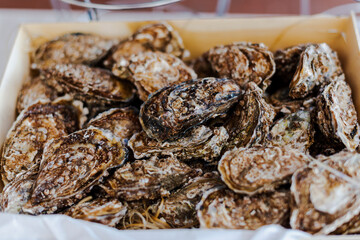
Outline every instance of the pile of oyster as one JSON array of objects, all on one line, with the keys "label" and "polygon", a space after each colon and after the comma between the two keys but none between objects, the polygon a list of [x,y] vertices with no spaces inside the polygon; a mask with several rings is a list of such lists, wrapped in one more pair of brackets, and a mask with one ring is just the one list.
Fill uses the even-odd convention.
[{"label": "pile of oyster", "polygon": [[47,42],[38,47],[32,56],[31,79],[24,84],[17,101],[17,117],[6,137],[1,154],[1,175],[4,187],[0,200],[0,207],[3,212],[35,215],[44,214],[64,214],[74,218],[96,222],[120,229],[161,228],[214,228],[255,229],[268,224],[276,224],[313,233],[329,234],[360,233],[360,156],[357,152],[360,141],[359,125],[349,86],[346,82],[337,53],[324,43],[298,45],[272,52],[262,43],[239,42],[215,46],[197,58],[186,61],[188,54],[178,33],[165,23],[156,23],[139,28],[133,35],[120,41],[91,34],[71,33]]}]

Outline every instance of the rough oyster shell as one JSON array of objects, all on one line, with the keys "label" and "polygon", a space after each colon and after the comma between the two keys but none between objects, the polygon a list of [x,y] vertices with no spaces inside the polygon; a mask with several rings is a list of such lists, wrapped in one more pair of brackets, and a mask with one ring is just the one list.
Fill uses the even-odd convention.
[{"label": "rough oyster shell", "polygon": [[77,204],[71,207],[62,213],[73,218],[85,220],[87,221],[100,223],[111,227],[115,227],[122,219],[125,215],[127,211],[126,205],[114,198],[103,198],[91,199],[89,198],[88,202],[86,198]]},{"label": "rough oyster shell", "polygon": [[161,158],[153,157],[147,160],[137,160],[133,162],[126,163],[123,167],[119,168],[100,185],[109,196],[116,197],[128,201],[143,199],[154,199],[169,195],[171,190],[184,184],[191,176],[195,174],[190,167],[172,157],[166,158]]},{"label": "rough oyster shell", "polygon": [[45,146],[41,162],[39,174],[34,185],[34,189],[29,201],[23,206],[23,211],[31,214],[52,213],[57,212],[80,201],[94,185],[98,183],[102,178],[108,174],[107,170],[113,167],[123,164],[126,158],[127,152],[119,140],[110,133],[94,128],[88,128],[54,140]]},{"label": "rough oyster shell", "polygon": [[227,121],[224,126],[229,134],[229,139],[227,145],[227,149],[230,149],[234,147],[248,147],[257,144],[261,144],[265,139],[275,116],[275,112],[272,106],[267,103],[262,96],[262,91],[255,83],[251,82],[247,85],[244,97],[237,104],[234,109],[229,115]]},{"label": "rough oyster shell", "polygon": [[124,68],[121,62],[114,65],[112,71],[117,76],[131,80],[137,88],[140,99],[144,101],[147,99],[150,94],[164,87],[197,78],[196,74],[190,67],[186,66],[184,62],[178,58],[170,54],[159,52],[160,51],[154,52],[150,51],[139,53],[130,57],[128,65]]},{"label": "rough oyster shell", "polygon": [[292,228],[298,229],[312,233],[327,234],[334,232],[340,233],[339,229],[345,230],[343,226],[350,223],[354,217],[358,218],[360,211],[360,197],[358,184],[360,175],[359,171],[360,167],[360,154],[346,151],[344,151],[320,160],[323,162],[314,162],[308,167],[299,170],[293,175],[292,179],[291,192],[294,198],[290,223]]},{"label": "rough oyster shell", "polygon": [[308,45],[301,55],[299,64],[292,80],[290,84],[290,89],[289,93],[290,97],[295,98],[303,98],[307,96],[319,87],[323,86],[332,81],[332,77],[342,74],[342,69],[337,55],[325,42],[320,44],[314,44]]},{"label": "rough oyster shell", "polygon": [[266,89],[270,82],[270,78],[275,72],[275,64],[273,55],[264,44],[260,43],[258,44],[243,42],[237,42],[232,44],[216,46],[208,51],[206,55],[214,71],[221,77],[231,78],[235,80],[239,85],[243,85],[249,82],[253,82],[260,86],[262,89]]},{"label": "rough oyster shell", "polygon": [[288,219],[290,195],[289,192],[283,191],[279,191],[271,193],[249,196],[237,194],[227,189],[221,188],[214,188],[206,192],[197,206],[197,213],[201,228],[216,228],[239,229],[243,229],[254,230],[262,226],[272,224],[284,224]]},{"label": "rough oyster shell", "polygon": [[205,53],[198,57],[188,62],[188,64],[195,72],[198,76],[199,78],[212,77],[218,77],[218,74],[213,70],[211,65],[209,61],[208,60],[208,52],[205,52]]},{"label": "rough oyster shell", "polygon": [[245,148],[235,148],[225,153],[218,164],[218,169],[221,175],[223,182],[231,189],[235,192],[252,195],[259,192],[269,191],[273,191],[275,187],[289,182],[291,175],[298,169],[307,165],[310,161],[309,157],[305,154],[295,149],[280,147],[269,147],[257,146],[259,147]]},{"label": "rough oyster shell", "polygon": [[300,150],[302,152],[308,152],[308,150],[314,141],[314,130],[311,123],[311,115],[309,111],[300,110],[294,113],[290,114],[279,120],[273,125],[267,138],[267,145],[270,146],[288,147]]},{"label": "rough oyster shell", "polygon": [[87,125],[88,127],[92,126],[94,127],[111,131],[114,135],[122,140],[129,139],[137,132],[141,132],[141,127],[138,116],[138,110],[132,107],[127,107],[125,108],[114,108],[100,114],[94,118],[89,121]]},{"label": "rough oyster shell", "polygon": [[106,70],[98,68],[92,68],[88,66],[79,64],[59,64],[55,65],[49,65],[42,68],[42,71],[46,78],[46,84],[47,84],[53,87],[60,93],[68,93],[74,95],[74,98],[88,103],[103,104],[126,103],[132,100],[135,94],[135,90],[132,84],[125,80],[121,80],[112,75],[111,73]]},{"label": "rough oyster shell", "polygon": [[43,44],[36,50],[33,58],[36,65],[33,67],[38,67],[44,64],[55,64],[59,63],[63,64],[67,63],[82,64],[95,64],[101,60],[111,48],[113,45],[117,44],[118,40],[112,40],[103,38],[99,36],[91,34],[79,33],[69,33],[71,34],[66,34],[55,39],[47,42]]},{"label": "rough oyster shell", "polygon": [[156,140],[149,138],[144,131],[134,134],[129,143],[130,148],[133,150],[135,159],[139,159],[151,157],[152,155],[173,156],[180,160],[202,159],[206,161],[212,161],[220,156],[223,148],[226,144],[228,137],[228,135],[224,127],[210,128],[202,125],[193,128],[187,132],[185,136],[173,141],[169,141],[159,142]]},{"label": "rough oyster shell", "polygon": [[24,84],[21,89],[17,99],[16,111],[19,113],[27,107],[33,104],[39,100],[40,99],[42,99],[46,101],[51,101],[58,97],[56,91],[44,83],[43,80],[39,77],[35,77],[37,78],[32,79]]},{"label": "rough oyster shell", "polygon": [[42,101],[36,103],[23,110],[17,118],[10,129],[4,142],[1,160],[2,179],[5,184],[14,179],[19,174],[26,171],[39,163],[45,143],[50,140],[70,133],[80,128],[80,120],[81,114],[77,108],[72,105],[72,102],[62,101],[63,100],[51,103]]},{"label": "rough oyster shell", "polygon": [[177,57],[181,58],[185,57],[189,53],[185,50],[182,39],[176,31],[169,25],[165,23],[156,23],[144,26],[136,31],[132,36],[125,40],[120,43],[113,51],[111,55],[105,60],[104,65],[110,68],[112,67],[114,63],[121,64],[121,66],[125,67],[129,65],[128,61],[131,56],[138,53],[148,51],[159,51],[172,54]]},{"label": "rough oyster shell", "polygon": [[348,150],[353,151],[359,146],[360,140],[359,136],[360,134],[356,111],[352,99],[350,86],[345,82],[343,74],[339,77],[333,80],[333,82],[326,86],[316,100],[317,110],[317,114],[316,121],[319,128],[323,135],[329,139],[345,146]]},{"label": "rough oyster shell", "polygon": [[226,113],[233,104],[235,103],[242,92],[240,88],[234,81],[229,79],[203,78],[184,82],[178,85],[173,85],[162,89],[153,94],[141,107],[140,114],[140,122],[144,130],[148,136],[159,141],[164,141],[170,139],[174,139],[185,133],[189,129],[204,122],[209,119]]}]

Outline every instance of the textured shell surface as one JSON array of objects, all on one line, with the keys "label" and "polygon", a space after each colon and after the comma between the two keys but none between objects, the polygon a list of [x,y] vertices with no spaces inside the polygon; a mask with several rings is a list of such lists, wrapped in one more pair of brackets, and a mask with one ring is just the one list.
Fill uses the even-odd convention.
[{"label": "textured shell surface", "polygon": [[170,193],[169,191],[184,184],[190,177],[196,174],[190,167],[174,158],[170,157],[166,158],[159,158],[155,156],[146,160],[136,160],[133,162],[128,162],[122,167],[118,169],[111,175],[100,185],[109,196],[116,197],[128,201],[144,199],[156,199],[156,198],[168,196]]},{"label": "textured shell surface", "polygon": [[272,224],[282,224],[287,221],[289,212],[290,193],[286,191],[280,191],[264,194],[260,194],[252,196],[237,194],[227,189],[221,188],[214,188],[206,191],[197,207],[197,213],[200,224],[200,228],[214,228],[241,229],[254,230],[262,226]]},{"label": "textured shell surface", "polygon": [[127,208],[125,204],[114,198],[99,198],[86,201],[86,197],[82,203],[82,201],[61,213],[69,216],[73,218],[99,223],[112,227],[115,227],[123,218],[127,212]]},{"label": "textured shell surface", "polygon": [[208,59],[208,52],[205,52],[200,56],[189,61],[188,60],[188,65],[193,69],[198,76],[199,78],[212,77],[218,77],[218,75],[212,68],[211,64]]},{"label": "textured shell surface", "polygon": [[46,144],[41,161],[39,173],[34,186],[33,192],[29,200],[23,208],[24,212],[31,214],[54,213],[59,211],[80,201],[94,185],[98,183],[104,176],[108,175],[108,169],[123,165],[127,155],[127,151],[119,140],[109,132],[95,128],[88,128],[54,140]]},{"label": "textured shell surface", "polygon": [[[197,78],[197,74],[180,59],[170,54],[157,51],[155,52],[148,51],[139,53],[130,57],[127,68],[122,67],[121,64],[115,64],[112,70],[114,74],[120,77],[123,76],[129,76],[128,79],[132,81],[138,90],[139,98],[144,101],[148,98],[149,94],[153,93],[158,90],[164,87]],[[125,70],[129,73],[124,73]]]},{"label": "textured shell surface", "polygon": [[314,92],[318,88],[325,85],[330,82],[331,82],[334,77],[343,73],[342,69],[336,52],[335,52],[325,43],[321,43],[319,44],[314,44],[308,45],[301,55],[299,64],[293,78],[290,83],[290,90],[289,95],[293,98],[303,98]]},{"label": "textured shell surface", "polygon": [[4,142],[1,159],[2,179],[5,184],[12,180],[20,173],[25,172],[34,166],[39,164],[41,156],[45,143],[53,139],[70,133],[78,129],[80,124],[80,112],[69,102],[54,102],[52,103],[40,101],[32,105],[22,111],[13,124],[8,133]]},{"label": "textured shell surface", "polygon": [[228,137],[227,130],[223,127],[218,127],[212,128],[202,125],[200,125],[193,128],[186,133],[184,137],[171,141],[160,142],[154,139],[149,138],[144,131],[134,134],[128,143],[133,152],[136,159],[148,158],[154,155],[173,156],[180,160],[185,160],[202,159],[206,161],[213,161],[221,155],[222,150],[226,145]]},{"label": "textured shell surface", "polygon": [[101,60],[107,53],[113,45],[117,44],[118,41],[114,39],[106,39],[100,36],[92,34],[78,33],[69,33],[71,34],[66,34],[43,44],[35,51],[33,58],[36,65],[40,64],[40,66],[43,64],[64,64],[68,63],[79,64],[95,64]]},{"label": "textured shell surface", "polygon": [[322,157],[320,162],[314,162],[308,167],[301,169],[294,173],[292,180],[291,191],[294,201],[290,221],[291,227],[312,233],[325,234],[329,234],[336,231],[340,234],[339,229],[346,230],[341,227],[350,223],[354,218],[358,218],[360,211],[360,197],[358,184],[360,176],[360,154],[346,151],[341,152],[327,157]]},{"label": "textured shell surface", "polygon": [[275,64],[273,55],[263,43],[256,44],[244,42],[237,42],[229,45],[219,45],[209,50],[207,54],[207,59],[210,63],[213,70],[217,73],[219,77],[232,78],[240,85],[244,85],[248,82],[253,82],[262,87],[262,89],[266,89],[270,82],[270,78],[275,72]]},{"label": "textured shell surface", "polygon": [[341,75],[323,89],[323,90],[316,100],[317,110],[317,119],[316,117],[317,124],[320,130],[327,138],[343,144],[348,150],[353,151],[359,146],[360,140],[359,124],[358,123],[357,115],[354,104],[352,100],[350,86],[345,82],[343,74]]},{"label": "textured shell surface", "polygon": [[54,65],[49,65],[43,68],[42,71],[46,78],[46,84],[47,84],[53,87],[59,92],[70,93],[74,95],[74,98],[88,102],[93,102],[105,104],[114,103],[128,102],[133,99],[135,93],[135,89],[131,83],[125,80],[120,80],[108,71],[100,68],[93,68],[85,65],[77,64],[58,64]]},{"label": "textured shell surface", "polygon": [[225,153],[218,164],[218,169],[221,175],[223,182],[231,189],[236,192],[251,195],[259,192],[272,191],[278,186],[289,182],[292,175],[298,169],[306,166],[310,162],[310,158],[305,154],[295,149],[280,147],[269,147],[257,146],[259,147],[245,148],[235,148]]},{"label": "textured shell surface", "polygon": [[189,81],[166,87],[156,92],[141,106],[140,113],[140,121],[144,130],[148,136],[159,141],[164,141],[170,139],[175,139],[193,127],[202,123],[209,119],[225,114],[229,109],[238,99],[242,92],[240,88],[234,81],[229,79],[205,78]]},{"label": "textured shell surface", "polygon": [[141,127],[138,116],[138,109],[131,107],[127,107],[125,108],[113,108],[98,115],[94,118],[89,121],[87,125],[88,127],[92,126],[94,127],[111,131],[115,136],[122,140],[129,139],[136,133],[141,131]]},{"label": "textured shell surface", "polygon": [[267,138],[268,140],[266,144],[270,146],[288,147],[300,150],[302,152],[308,152],[308,150],[314,141],[314,130],[312,126],[311,119],[311,115],[309,111],[300,110],[294,113],[287,115],[283,118],[280,119],[273,125]]},{"label": "textured shell surface", "polygon": [[257,144],[262,144],[268,133],[275,117],[275,112],[272,106],[266,102],[262,96],[263,92],[255,83],[250,82],[246,87],[246,90],[243,98],[236,105],[232,112],[230,113],[224,126],[229,134],[228,144],[227,148],[251,146]]}]

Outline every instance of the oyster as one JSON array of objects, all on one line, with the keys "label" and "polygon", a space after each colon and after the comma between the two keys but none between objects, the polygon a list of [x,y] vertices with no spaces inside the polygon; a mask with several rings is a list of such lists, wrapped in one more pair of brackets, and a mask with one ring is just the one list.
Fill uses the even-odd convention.
[{"label": "oyster", "polygon": [[35,51],[34,58],[35,68],[40,67],[44,64],[65,64],[69,63],[78,64],[95,64],[101,60],[107,53],[111,48],[111,47],[117,43],[117,40],[106,39],[96,35],[91,34],[77,33],[69,33],[71,34],[66,34],[55,39],[47,42],[43,44]]},{"label": "oyster", "polygon": [[228,137],[228,135],[224,127],[210,128],[202,125],[193,128],[188,131],[185,136],[176,140],[170,141],[159,142],[156,140],[149,138],[144,131],[134,134],[129,143],[130,148],[133,150],[135,159],[139,159],[151,157],[152,155],[173,156],[180,160],[190,160],[199,158],[209,162],[219,157],[223,148],[226,144]]},{"label": "oyster", "polygon": [[173,228],[187,228],[198,227],[199,223],[197,217],[196,206],[201,199],[203,193],[212,188],[218,186],[222,186],[222,183],[217,172],[210,172],[203,175],[190,180],[187,184],[175,192],[171,194],[168,198],[156,204],[156,208],[160,219],[163,218]]},{"label": "oyster", "polygon": [[115,227],[122,219],[125,215],[127,211],[126,205],[114,198],[107,199],[105,198],[92,199],[90,197],[82,200],[82,201],[61,213],[69,216],[73,218],[80,219],[88,221],[100,223],[111,227]]},{"label": "oyster", "polygon": [[131,163],[131,162],[126,163],[123,167],[119,168],[100,185],[109,196],[119,198],[128,201],[143,199],[154,199],[169,195],[171,190],[184,184],[189,178],[195,174],[190,167],[172,157],[166,158],[161,158],[153,157],[147,160],[137,160]]},{"label": "oyster", "polygon": [[294,113],[290,114],[279,120],[273,125],[267,138],[267,145],[270,146],[288,147],[300,150],[302,152],[308,152],[308,150],[314,141],[314,131],[311,122],[311,115],[309,111],[300,110]]},{"label": "oyster", "polygon": [[95,103],[96,105],[103,104],[126,103],[133,99],[135,92],[135,90],[131,83],[117,78],[106,70],[98,68],[92,68],[86,65],[74,64],[59,64],[55,65],[50,65],[43,68],[42,71],[46,78],[46,84],[50,85],[60,93],[68,93],[73,95],[77,99],[89,103]]},{"label": "oyster", "polygon": [[6,184],[14,179],[19,174],[27,171],[35,165],[39,164],[43,149],[45,143],[52,139],[68,134],[76,130],[80,127],[80,116],[81,114],[78,109],[71,104],[71,102],[60,101],[52,103],[41,101],[30,106],[21,112],[10,129],[4,142],[1,160],[2,176],[2,181]]},{"label": "oyster", "polygon": [[208,60],[208,51],[200,56],[188,62],[188,64],[195,72],[198,76],[199,78],[212,77],[216,77],[218,76],[216,72],[214,72],[210,63]]},{"label": "oyster", "polygon": [[320,44],[312,44],[306,47],[306,48],[301,55],[299,64],[292,80],[290,84],[290,89],[289,93],[290,97],[295,98],[303,98],[307,96],[315,90],[319,89],[318,88],[327,84],[333,80],[332,78],[342,74],[342,69],[337,55],[325,42]]},{"label": "oyster", "polygon": [[348,150],[353,151],[359,146],[360,140],[359,136],[360,134],[356,111],[351,96],[351,90],[349,86],[345,81],[343,74],[339,77],[333,80],[333,82],[326,86],[316,100],[317,112],[316,122],[322,134],[332,141],[345,146]]},{"label": "oyster", "polygon": [[158,52],[143,52],[132,56],[129,60],[129,65],[124,68],[121,64],[121,62],[114,65],[112,72],[117,76],[131,80],[137,88],[140,99],[144,101],[147,99],[150,94],[164,87],[197,78],[196,73],[178,58],[170,54],[157,51]]},{"label": "oyster", "polygon": [[54,140],[50,142],[45,146],[41,162],[39,174],[34,185],[33,191],[29,200],[23,207],[23,211],[30,214],[53,213],[57,212],[80,201],[87,193],[95,185],[105,176],[108,174],[108,169],[119,166],[124,163],[128,151],[123,146],[110,132],[106,132],[96,128],[88,128]]},{"label": "oyster", "polygon": [[181,58],[185,57],[188,53],[185,49],[181,38],[177,32],[169,25],[165,23],[157,23],[144,26],[136,31],[132,36],[125,40],[120,43],[113,51],[111,55],[105,60],[104,65],[110,68],[112,67],[114,63],[120,64],[123,68],[129,65],[128,61],[132,55],[147,51],[160,51],[165,53],[169,53],[177,57]]},{"label": "oyster", "polygon": [[203,78],[184,82],[178,85],[174,85],[163,88],[155,93],[141,106],[140,115],[140,122],[144,130],[148,136],[159,141],[164,141],[170,139],[175,139],[193,127],[202,123],[209,119],[226,113],[229,109],[238,99],[242,92],[240,88],[234,81],[229,79]]},{"label": "oyster", "polygon": [[305,154],[295,149],[280,147],[270,147],[256,146],[258,147],[246,148],[236,148],[225,153],[218,164],[218,169],[221,175],[223,182],[231,189],[235,192],[252,195],[259,192],[269,191],[273,191],[275,187],[289,182],[291,176],[296,170],[305,166],[310,162],[310,158]]},{"label": "oyster", "polygon": [[326,158],[321,158],[321,162],[314,162],[308,167],[299,170],[293,175],[292,180],[291,191],[294,201],[290,222],[292,228],[298,229],[312,233],[327,234],[335,232],[340,233],[341,228],[345,232],[344,225],[350,226],[354,217],[358,220],[360,212],[360,196],[358,183],[360,178],[360,154],[346,151],[343,151]]},{"label": "oyster", "polygon": [[237,194],[227,189],[221,188],[214,188],[206,192],[197,206],[197,213],[201,228],[216,228],[239,229],[243,229],[254,230],[262,226],[272,224],[283,224],[288,220],[290,196],[289,192],[285,191],[279,191],[271,193],[249,196]]},{"label": "oyster", "polygon": [[58,97],[58,96],[55,90],[50,87],[46,85],[40,77],[35,77],[37,78],[32,79],[24,84],[21,89],[17,99],[17,103],[16,107],[17,113],[19,113],[27,107],[41,99],[48,101],[51,101]]},{"label": "oyster", "polygon": [[239,85],[243,85],[249,82],[253,82],[260,86],[262,89],[266,89],[270,82],[270,78],[275,72],[275,64],[273,55],[263,43],[257,44],[242,42],[237,42],[232,44],[216,46],[207,52],[207,59],[210,63],[213,70],[217,73],[219,77],[231,78],[235,80]]},{"label": "oyster", "polygon": [[124,141],[126,139],[130,139],[133,134],[137,132],[141,131],[141,126],[138,117],[138,110],[131,107],[125,108],[114,108],[100,114],[96,117],[90,120],[87,125],[88,127],[90,126],[111,131],[115,136]]},{"label": "oyster", "polygon": [[272,107],[262,97],[262,91],[255,83],[251,82],[246,86],[246,91],[243,98],[237,104],[234,109],[229,115],[227,121],[224,126],[229,134],[229,139],[227,145],[227,149],[230,149],[234,147],[248,147],[257,144],[262,144],[266,137],[275,116],[275,112]]}]

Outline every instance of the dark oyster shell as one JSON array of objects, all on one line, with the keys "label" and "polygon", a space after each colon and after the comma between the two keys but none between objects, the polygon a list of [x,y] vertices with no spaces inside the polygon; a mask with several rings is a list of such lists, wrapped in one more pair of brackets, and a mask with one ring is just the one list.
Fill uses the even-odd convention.
[{"label": "dark oyster shell", "polygon": [[279,120],[273,125],[267,138],[267,145],[270,146],[288,147],[300,150],[302,152],[308,152],[308,150],[314,141],[314,130],[312,126],[311,119],[311,115],[309,111],[300,110],[294,113],[290,114]]},{"label": "dark oyster shell", "polygon": [[218,169],[221,175],[223,182],[231,189],[235,192],[252,195],[259,192],[272,191],[278,186],[289,182],[291,176],[296,170],[305,166],[310,162],[310,158],[305,154],[295,149],[280,147],[269,147],[257,146],[259,147],[245,148],[236,148],[225,153],[219,162]]},{"label": "dark oyster shell", "polygon": [[243,229],[254,230],[262,226],[272,224],[284,224],[288,219],[290,196],[289,192],[279,191],[271,193],[249,196],[237,194],[227,189],[221,188],[215,188],[206,192],[197,206],[197,213],[201,228],[216,228],[239,229]]},{"label": "dark oyster shell", "polygon": [[94,118],[89,121],[87,125],[88,127],[92,126],[94,127],[111,131],[115,136],[122,140],[129,139],[137,132],[141,132],[141,127],[138,116],[138,110],[132,107],[128,107],[126,108],[114,108],[100,114]]},{"label": "dark oyster shell", "polygon": [[64,64],[68,63],[81,64],[95,64],[101,60],[111,48],[113,45],[117,44],[117,40],[112,40],[103,38],[99,36],[91,34],[79,33],[73,33],[69,34],[66,34],[55,39],[47,42],[43,44],[35,51],[34,58],[35,67],[38,67],[44,64],[51,64],[55,63]]},{"label": "dark oyster shell", "polygon": [[170,54],[159,52],[152,52],[148,51],[148,52],[139,53],[130,57],[127,67],[123,67],[121,62],[114,65],[112,72],[117,76],[131,80],[137,88],[140,100],[146,101],[149,95],[164,87],[197,78],[196,73],[178,58]]},{"label": "dark oyster shell", "polygon": [[350,151],[355,151],[360,142],[360,136],[359,127],[356,110],[352,100],[350,86],[345,82],[343,74],[339,77],[335,78],[333,82],[326,86],[316,100],[317,108],[317,113],[316,122],[322,134],[332,141],[338,144],[343,145]]},{"label": "dark oyster shell", "polygon": [[270,82],[270,78],[275,72],[275,64],[273,55],[263,43],[256,44],[244,42],[238,42],[233,44],[217,46],[211,49],[206,53],[207,59],[210,63],[214,71],[221,77],[231,78],[235,80],[239,85],[243,85],[249,82],[253,82],[260,86],[262,89],[266,89]]},{"label": "dark oyster shell", "polygon": [[113,51],[111,55],[105,60],[104,65],[110,68],[112,67],[114,63],[120,64],[124,67],[129,65],[128,61],[132,55],[148,51],[159,51],[172,54],[177,57],[181,58],[188,54],[184,47],[183,42],[181,38],[177,32],[173,30],[171,26],[165,23],[156,23],[144,26],[136,31],[132,36],[125,40],[120,43]]},{"label": "dark oyster shell", "polygon": [[121,165],[126,160],[127,151],[120,142],[109,132],[105,132],[99,129],[93,128],[88,128],[54,140],[46,145],[42,157],[39,174],[34,186],[33,192],[29,200],[23,208],[24,212],[37,215],[43,213],[55,213],[79,201],[86,196],[87,192],[105,176],[108,174],[108,169]]},{"label": "dark oyster shell", "polygon": [[345,230],[343,226],[351,224],[354,216],[357,220],[360,213],[360,197],[358,184],[360,177],[360,154],[343,151],[334,155],[321,159],[322,162],[314,162],[308,167],[299,170],[293,175],[292,180],[291,191],[294,200],[290,222],[292,228],[298,229],[312,233],[327,234],[334,232],[341,233],[340,230]]},{"label": "dark oyster shell", "polygon": [[227,121],[224,126],[229,134],[229,137],[227,149],[230,149],[234,147],[240,147],[251,146],[257,144],[262,144],[266,137],[272,124],[275,114],[273,107],[266,102],[262,96],[262,91],[255,83],[251,82],[247,85],[243,99],[238,102],[234,109],[229,115]]},{"label": "dark oyster shell", "polygon": [[111,227],[115,227],[122,219],[125,215],[127,211],[127,208],[125,204],[114,198],[101,198],[93,199],[89,198],[86,198],[77,204],[72,207],[61,213],[69,216],[73,218],[85,220],[87,221],[100,223]]},{"label": "dark oyster shell", "polygon": [[149,137],[162,141],[170,139],[174,139],[185,133],[189,129],[204,122],[209,119],[226,113],[231,106],[237,101],[241,93],[241,89],[234,81],[229,79],[203,78],[189,81],[176,85],[169,86],[162,89],[153,94],[142,106],[140,112],[140,121],[144,130]]},{"label": "dark oyster shell", "polygon": [[149,138],[144,131],[136,134],[130,139],[129,144],[134,153],[134,157],[137,159],[147,158],[153,155],[173,156],[180,160],[202,159],[206,161],[212,161],[220,156],[223,148],[226,144],[228,137],[228,135],[224,127],[210,128],[202,125],[193,128],[187,132],[185,136],[173,141],[169,141],[159,142],[156,140]]},{"label": "dark oyster shell", "polygon": [[42,71],[47,78],[45,83],[53,87],[60,93],[68,93],[74,95],[74,98],[81,100],[88,103],[103,104],[126,103],[133,99],[135,92],[135,90],[131,83],[127,81],[118,79],[106,70],[98,68],[92,68],[86,65],[74,64],[59,64],[55,65],[50,65],[43,68]]},{"label": "dark oyster shell", "polygon": [[208,51],[200,56],[188,62],[188,64],[195,72],[198,76],[199,78],[212,77],[218,77],[218,74],[213,70],[211,65],[209,61],[208,60]]},{"label": "dark oyster shell", "polygon": [[80,118],[82,113],[77,108],[73,106],[71,102],[59,100],[59,101],[51,103],[42,101],[36,103],[23,110],[17,118],[10,129],[4,142],[1,160],[2,179],[5,184],[14,179],[17,175],[30,169],[35,165],[39,164],[44,145],[50,140],[70,133],[80,128]]},{"label": "dark oyster shell", "polygon": [[290,88],[289,95],[293,98],[303,98],[307,96],[315,90],[322,86],[326,85],[327,83],[331,82],[333,77],[339,75],[343,72],[341,68],[340,62],[336,53],[325,43],[315,44],[308,45],[301,55],[299,64],[292,80],[290,84]]},{"label": "dark oyster shell", "polygon": [[130,162],[118,169],[100,185],[109,196],[116,197],[128,201],[143,199],[154,199],[169,195],[171,190],[184,184],[191,176],[195,174],[190,167],[172,157],[166,158],[161,158],[153,157],[147,160],[137,160],[131,163]]}]

